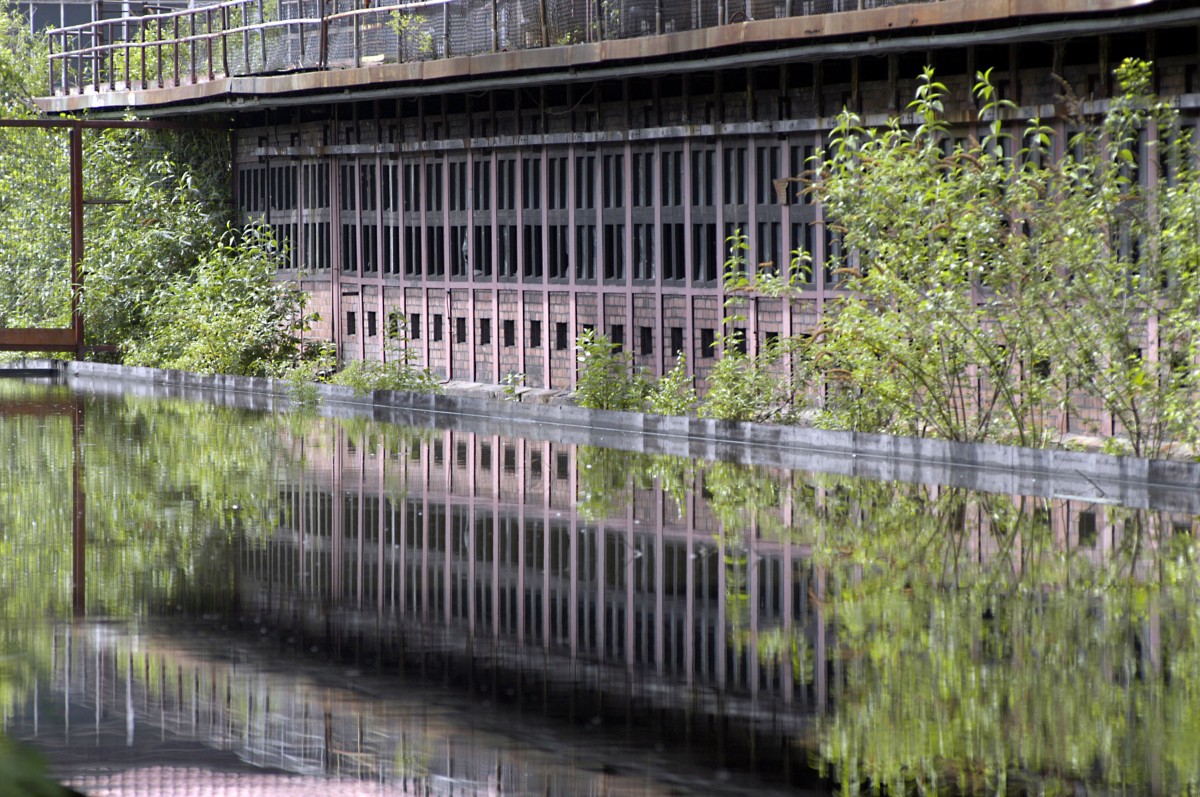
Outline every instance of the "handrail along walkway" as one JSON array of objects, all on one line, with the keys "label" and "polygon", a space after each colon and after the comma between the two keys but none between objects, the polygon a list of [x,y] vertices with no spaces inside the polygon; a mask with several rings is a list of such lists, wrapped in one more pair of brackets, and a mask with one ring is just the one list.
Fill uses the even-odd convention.
[{"label": "handrail along walkway", "polygon": [[417,0],[380,4],[371,0],[229,0],[177,10],[94,21],[49,31],[51,96],[175,87],[235,77],[438,59],[660,35],[766,19],[849,12],[913,4],[932,4],[943,0]]}]

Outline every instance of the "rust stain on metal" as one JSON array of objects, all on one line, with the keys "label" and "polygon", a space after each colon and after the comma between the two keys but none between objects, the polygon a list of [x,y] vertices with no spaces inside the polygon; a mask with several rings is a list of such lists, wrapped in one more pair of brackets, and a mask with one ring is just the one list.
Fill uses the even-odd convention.
[{"label": "rust stain on metal", "polygon": [[0,328],[0,350],[19,351],[74,351],[76,347],[76,337],[74,328]]}]

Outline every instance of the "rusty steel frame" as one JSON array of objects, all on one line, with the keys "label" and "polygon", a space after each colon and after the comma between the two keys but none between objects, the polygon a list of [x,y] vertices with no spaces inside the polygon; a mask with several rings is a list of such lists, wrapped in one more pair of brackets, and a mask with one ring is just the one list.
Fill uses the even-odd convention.
[{"label": "rusty steel frame", "polygon": [[0,400],[0,417],[19,416],[38,418],[70,418],[72,425],[72,448],[71,471],[72,497],[72,604],[74,616],[80,618],[86,615],[86,590],[87,542],[85,469],[83,436],[86,428],[86,415],[84,402],[80,396],[74,395],[69,402],[49,403],[24,399],[10,399]]},{"label": "rusty steel frame", "polygon": [[87,129],[195,129],[196,126],[161,120],[98,120],[44,118],[40,119],[0,119],[0,128],[64,129],[68,132],[69,164],[70,244],[71,326],[59,328],[0,328],[0,351],[74,353],[76,359],[81,359],[90,350],[111,350],[110,346],[86,347],[84,339],[84,322],[82,313],[84,238],[83,131]]}]

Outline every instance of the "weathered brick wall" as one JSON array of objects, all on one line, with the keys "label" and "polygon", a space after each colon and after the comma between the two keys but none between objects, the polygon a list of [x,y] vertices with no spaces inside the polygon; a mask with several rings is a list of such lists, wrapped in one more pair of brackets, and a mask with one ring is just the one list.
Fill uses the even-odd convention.
[{"label": "weathered brick wall", "polygon": [[[477,299],[473,307],[471,292],[466,290],[451,290],[451,308],[448,335],[452,353],[452,368],[450,374],[451,378],[473,381],[476,377],[472,370],[471,346],[478,338],[478,328],[474,322],[481,309]],[[485,305],[483,312],[488,313]]]},{"label": "weathered brick wall", "polygon": [[[796,301],[759,300],[744,327],[754,333],[748,348],[758,351],[773,335],[811,334],[819,327],[821,304],[837,293],[819,261],[825,250],[814,206],[798,198],[780,205],[768,181],[781,175],[761,166],[763,152],[795,175],[843,106],[860,112],[874,125],[912,101],[922,66],[931,62],[949,93],[945,101],[956,139],[969,135],[976,110],[968,97],[975,72],[989,68],[1000,94],[1022,106],[1009,130],[1020,133],[1026,115],[1040,114],[1060,131],[1071,130],[1058,74],[1080,100],[1101,99],[1113,89],[1110,69],[1128,55],[1154,55],[1158,91],[1179,99],[1188,123],[1195,125],[1200,77],[1194,29],[1177,36],[1129,32],[1104,39],[1084,33],[1063,42],[929,49],[884,57],[787,64],[767,69],[708,70],[638,83],[604,82],[547,91],[535,105],[502,92],[451,101],[440,96],[339,106],[336,114],[316,108],[274,114],[272,124],[238,130],[235,148],[238,169],[259,178],[286,164],[299,164],[294,207],[281,207],[276,184],[254,213],[297,233],[298,269],[325,262],[324,270],[308,270],[303,280],[321,317],[310,334],[341,337],[339,351],[345,359],[382,357],[389,316],[397,310],[416,322],[409,343],[422,363],[444,376],[488,381],[523,372],[527,386],[570,387],[575,373],[574,340],[589,325],[620,337],[639,365],[658,374],[674,364],[673,349],[679,341],[703,390],[724,316],[718,271],[702,264],[723,261],[728,225],[774,226],[781,234],[775,257],[805,245],[818,257],[813,282]],[[1086,407],[1065,423],[1073,430],[1103,429],[1109,424],[1097,407]],[[653,276],[635,273],[635,263],[649,241]],[[745,164],[725,158],[726,152],[745,152]],[[353,256],[362,261],[345,270],[343,258]],[[606,283],[606,267],[623,275]]]}]

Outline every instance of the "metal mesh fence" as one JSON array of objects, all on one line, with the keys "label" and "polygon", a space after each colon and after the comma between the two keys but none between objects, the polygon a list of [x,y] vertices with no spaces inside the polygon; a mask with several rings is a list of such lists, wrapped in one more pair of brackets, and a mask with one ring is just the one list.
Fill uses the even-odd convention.
[{"label": "metal mesh fence", "polygon": [[80,29],[51,32],[53,91],[60,93],[91,87],[96,90],[174,86],[226,76],[278,73],[290,70],[406,62],[650,36],[736,23],[932,2],[937,0],[414,0],[380,5],[369,0],[239,0],[220,3],[198,0],[188,9],[170,14],[99,21]]}]

